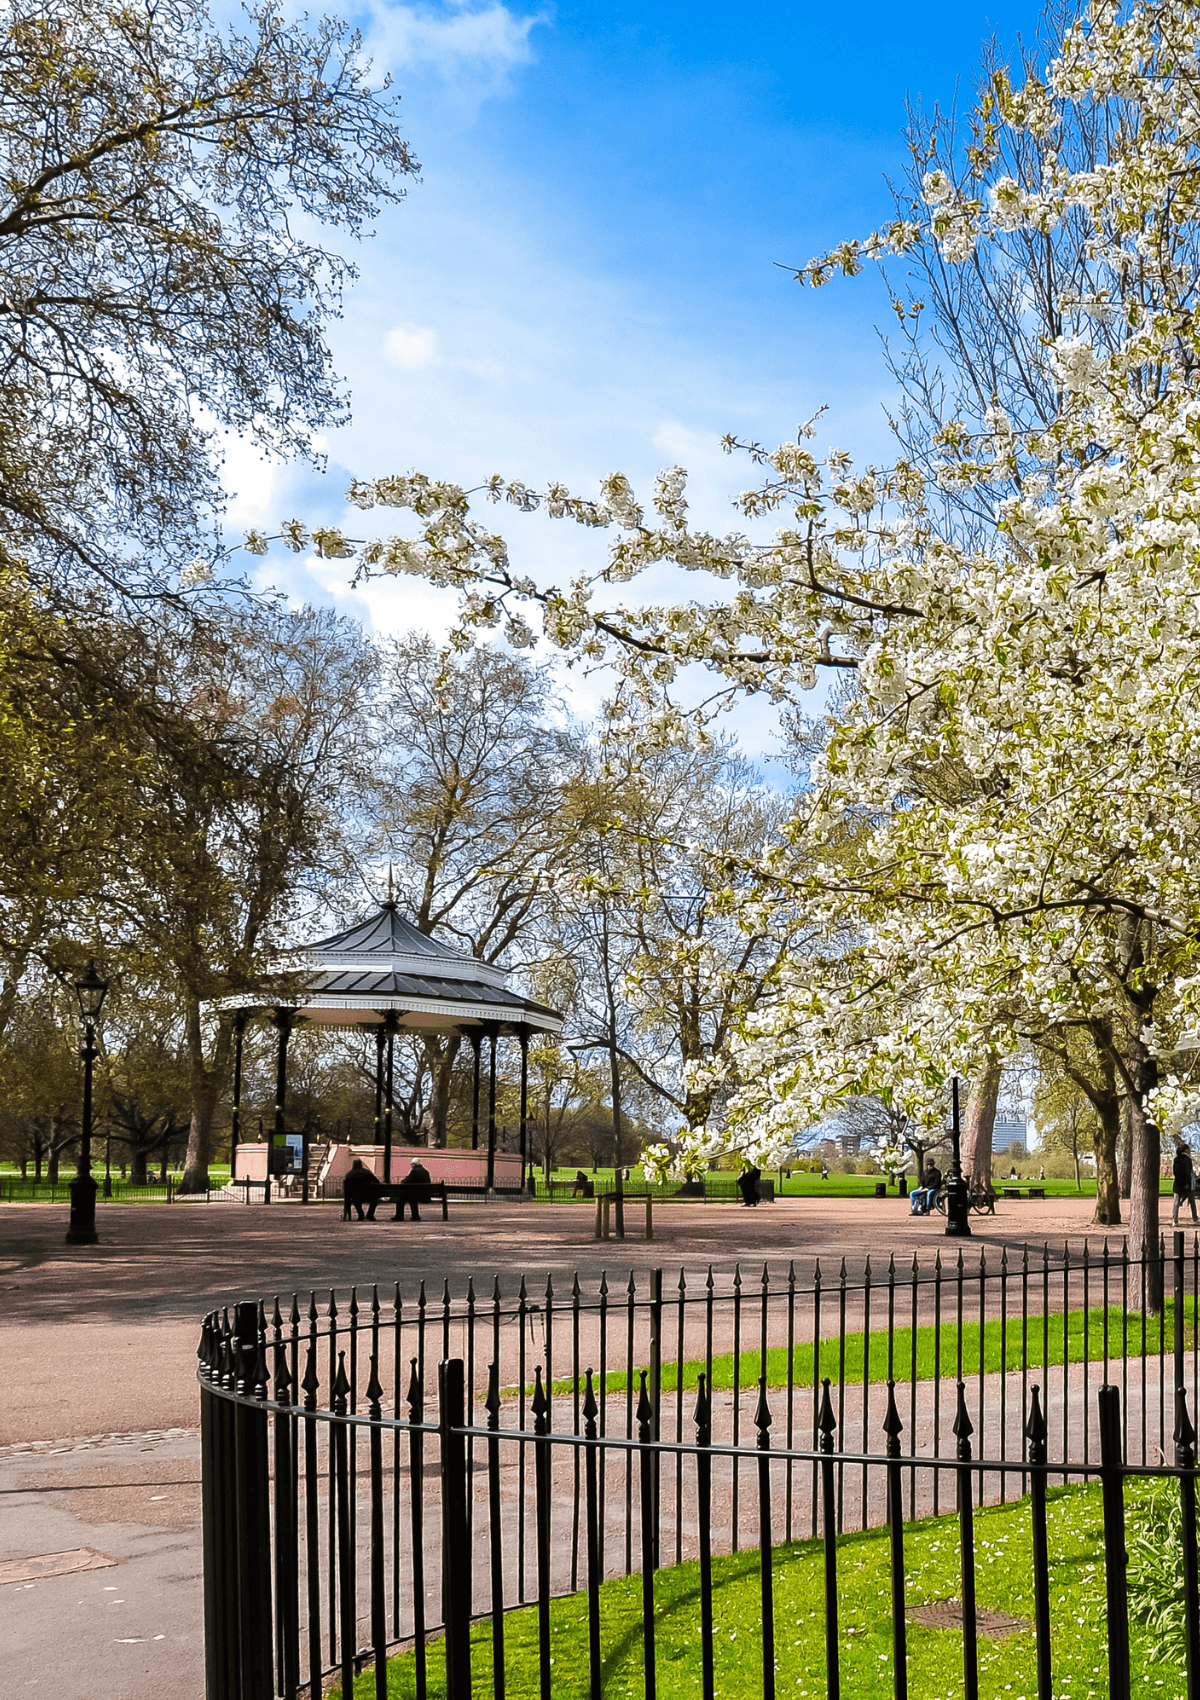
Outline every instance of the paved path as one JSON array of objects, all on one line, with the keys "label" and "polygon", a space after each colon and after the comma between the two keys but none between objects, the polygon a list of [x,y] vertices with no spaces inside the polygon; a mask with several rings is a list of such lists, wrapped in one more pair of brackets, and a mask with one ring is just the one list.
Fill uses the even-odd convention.
[{"label": "paved path", "polygon": [[[199,1319],[208,1309],[247,1297],[399,1281],[407,1294],[425,1279],[431,1293],[462,1291],[468,1275],[554,1277],[642,1274],[655,1265],[702,1279],[709,1263],[728,1274],[737,1262],[784,1268],[791,1259],[806,1280],[816,1258],[833,1274],[843,1258],[854,1275],[869,1255],[877,1269],[955,1245],[940,1238],[941,1220],[913,1220],[895,1197],[885,1201],[842,1199],[788,1200],[750,1212],[732,1205],[665,1205],[656,1209],[654,1247],[639,1239],[645,1212],[629,1208],[630,1240],[598,1246],[591,1237],[593,1214],[586,1206],[452,1206],[451,1222],[342,1224],[336,1208],[238,1205],[101,1206],[97,1248],[65,1247],[66,1206],[0,1205],[0,1346],[5,1391],[0,1411],[0,1563],[88,1548],[113,1564],[40,1579],[2,1570],[6,1612],[5,1693],[114,1700],[201,1700],[203,1692],[195,1352]],[[1003,1203],[972,1243],[996,1252],[1052,1244],[1081,1249],[1091,1213],[1090,1200]]]},{"label": "paved path", "polygon": [[[342,1223],[335,1207],[211,1205],[101,1206],[101,1243],[92,1249],[64,1246],[66,1206],[0,1204],[0,1331],[7,1387],[0,1418],[0,1443],[194,1424],[194,1353],[199,1319],[209,1309],[241,1298],[380,1282],[414,1292],[421,1278],[438,1295],[446,1279],[460,1293],[468,1276],[526,1273],[532,1285],[579,1270],[582,1277],[682,1266],[701,1279],[710,1261],[722,1271],[768,1259],[774,1268],[793,1258],[806,1277],[817,1257],[832,1275],[843,1257],[855,1273],[869,1254],[879,1272],[892,1251],[900,1264],[961,1244],[940,1237],[941,1219],[911,1219],[901,1200],[846,1199],[786,1200],[751,1212],[734,1205],[669,1204],[657,1208],[653,1249],[639,1237],[645,1214],[630,1206],[630,1239],[598,1245],[591,1237],[593,1214],[586,1205],[452,1206],[451,1221]],[[1002,1203],[970,1244],[996,1252],[1065,1242],[1079,1250],[1089,1226],[1090,1199]]]}]

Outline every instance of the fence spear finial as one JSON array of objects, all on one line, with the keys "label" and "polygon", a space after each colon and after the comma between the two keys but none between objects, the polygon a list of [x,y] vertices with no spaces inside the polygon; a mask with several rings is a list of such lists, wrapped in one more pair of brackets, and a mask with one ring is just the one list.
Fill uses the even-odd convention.
[{"label": "fence spear finial", "polygon": [[531,1403],[536,1433],[543,1434],[547,1432],[549,1404],[543,1382],[542,1365],[537,1365],[535,1371],[535,1387]]},{"label": "fence spear finial", "polygon": [[651,1427],[654,1411],[648,1394],[647,1379],[647,1372],[644,1368],[640,1373],[640,1390],[635,1414],[639,1427],[639,1440],[643,1443],[648,1443],[652,1438]]},{"label": "fence spear finial", "polygon": [[818,1418],[818,1427],[821,1436],[820,1449],[824,1452],[832,1452],[834,1448],[833,1436],[837,1427],[831,1399],[830,1389],[831,1385],[830,1378],[824,1377],[822,1383],[822,1394]]},{"label": "fence spear finial", "polygon": [[768,1431],[773,1421],[767,1400],[767,1380],[765,1372],[761,1377],[759,1383],[759,1396],[754,1417],[755,1425],[759,1432],[758,1444],[762,1446],[769,1443]]},{"label": "fence spear finial", "polygon": [[378,1375],[378,1361],[376,1353],[370,1355],[370,1374],[366,1389],[366,1396],[369,1406],[369,1414],[372,1421],[379,1421],[382,1416],[381,1405],[384,1389]]},{"label": "fence spear finial", "polygon": [[333,1409],[335,1413],[342,1414],[346,1412],[351,1385],[345,1367],[345,1353],[339,1350],[337,1372],[333,1386]]},{"label": "fence spear finial", "polygon": [[1175,1424],[1173,1436],[1176,1448],[1176,1464],[1182,1468],[1194,1468],[1196,1432],[1188,1411],[1186,1389],[1182,1386],[1177,1386],[1175,1398]]},{"label": "fence spear finial", "polygon": [[[965,1383],[960,1380],[957,1384],[957,1402],[955,1419],[952,1430],[959,1442],[958,1454],[960,1458],[970,1457],[969,1438],[974,1431],[974,1426],[970,1418],[965,1399]],[[963,1450],[966,1445],[967,1451]]]},{"label": "fence spear finial", "polygon": [[887,1436],[887,1456],[897,1458],[900,1454],[899,1437],[903,1430],[903,1424],[896,1405],[894,1380],[889,1380],[887,1384],[888,1392],[888,1400],[883,1427],[884,1431]]},{"label": "fence spear finial", "polygon": [[708,1387],[708,1376],[703,1372],[699,1372],[697,1380],[697,1399],[693,1419],[697,1432],[697,1444],[703,1446],[710,1444],[711,1436],[711,1400]]},{"label": "fence spear finial", "polygon": [[1048,1429],[1041,1402],[1041,1390],[1039,1384],[1032,1384],[1031,1391],[1030,1411],[1025,1427],[1025,1435],[1029,1442],[1029,1462],[1035,1464],[1045,1462]]},{"label": "fence spear finial", "polygon": [[418,1373],[418,1359],[414,1356],[410,1361],[410,1377],[406,1393],[406,1402],[409,1408],[409,1420],[411,1424],[421,1423],[423,1416],[423,1391],[421,1379]]}]

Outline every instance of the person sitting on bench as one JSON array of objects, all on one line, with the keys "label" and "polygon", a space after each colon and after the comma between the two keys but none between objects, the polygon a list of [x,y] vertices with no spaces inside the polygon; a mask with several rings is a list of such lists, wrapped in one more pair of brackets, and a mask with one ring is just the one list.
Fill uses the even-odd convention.
[{"label": "person sitting on bench", "polygon": [[572,1188],[572,1197],[581,1196],[586,1199],[594,1196],[594,1185],[582,1170],[578,1170]]},{"label": "person sitting on bench", "polygon": [[910,1213],[914,1215],[928,1215],[933,1207],[942,1184],[942,1175],[930,1156],[921,1174],[919,1187],[914,1188],[910,1196]]},{"label": "person sitting on bench", "polygon": [[354,1159],[343,1181],[343,1220],[350,1220],[352,1205],[356,1210],[359,1221],[364,1219],[364,1205],[368,1205],[370,1218],[374,1219],[378,1182],[373,1172],[366,1167],[361,1159]]},{"label": "person sitting on bench", "polygon": [[397,1194],[394,1220],[403,1221],[405,1206],[409,1207],[413,1221],[420,1221],[419,1204],[430,1203],[432,1176],[417,1156],[412,1162],[408,1173],[400,1185]]}]

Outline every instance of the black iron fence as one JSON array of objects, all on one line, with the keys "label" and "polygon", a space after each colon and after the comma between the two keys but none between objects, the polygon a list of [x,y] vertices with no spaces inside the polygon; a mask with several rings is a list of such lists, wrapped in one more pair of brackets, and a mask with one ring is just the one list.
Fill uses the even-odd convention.
[{"label": "black iron fence", "polygon": [[[1196,1587],[1194,1411],[1200,1362],[1196,1323],[1200,1244],[1176,1234],[1171,1252],[975,1257],[887,1271],[732,1274],[596,1286],[478,1294],[370,1292],[241,1306],[206,1318],[200,1347],[208,1700],[264,1700],[339,1684],[343,1695],[603,1694],[618,1644],[640,1663],[640,1687],[655,1700],[664,1662],[655,1638],[680,1617],[679,1566],[694,1632],[687,1654],[705,1700],[720,1692],[716,1598],[744,1548],[758,1588],[744,1654],[761,1666],[761,1693],[772,1698],[791,1652],[776,1637],[777,1595],[793,1555],[818,1563],[823,1653],[813,1692],[841,1695],[846,1661],[862,1660],[844,1609],[871,1553],[860,1531],[879,1531],[889,1631],[887,1691],[900,1699],[911,1691],[910,1615],[924,1611],[961,1634],[960,1685],[968,1700],[982,1693],[977,1518],[1012,1515],[1020,1529],[1036,1667],[1028,1693],[1060,1694],[1055,1664],[1080,1627],[1061,1621],[1062,1562],[1052,1547],[1046,1504],[1065,1488],[1096,1495],[1096,1574],[1107,1694],[1125,1700],[1133,1682],[1125,1575],[1125,1487],[1130,1478],[1162,1478],[1177,1501],[1183,1571],[1180,1630],[1189,1700],[1200,1692],[1200,1609]],[[940,1513],[957,1549],[954,1600],[915,1601],[907,1548]],[[1166,1305],[1148,1307],[1165,1272]]]},{"label": "black iron fence", "polygon": [[[110,1191],[107,1195],[102,1190],[97,1192],[97,1203],[173,1202],[177,1198],[211,1198],[219,1191],[179,1194],[180,1176],[168,1176],[164,1179],[152,1179],[139,1183],[113,1176]],[[70,1175],[66,1175],[53,1182],[17,1176],[0,1176],[0,1202],[37,1202],[70,1203]],[[104,1177],[95,1176],[102,1187]]]}]

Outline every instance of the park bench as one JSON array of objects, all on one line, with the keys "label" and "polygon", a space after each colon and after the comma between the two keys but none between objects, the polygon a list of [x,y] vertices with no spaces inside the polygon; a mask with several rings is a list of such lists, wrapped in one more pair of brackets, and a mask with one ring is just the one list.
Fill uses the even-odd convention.
[{"label": "park bench", "polygon": [[[548,1184],[549,1193],[552,1201],[556,1194],[575,1195],[577,1182],[573,1180],[552,1180]],[[594,1196],[594,1182],[587,1180],[586,1189],[582,1189],[578,1195],[586,1198]]]},{"label": "park bench", "polygon": [[1023,1189],[1018,1186],[1007,1186],[1002,1186],[1002,1193],[1005,1198],[1019,1199],[1023,1198],[1034,1199],[1045,1199],[1046,1195],[1045,1188],[1040,1186],[1033,1186]]},{"label": "park bench", "polygon": [[414,1197],[417,1206],[429,1204],[440,1199],[442,1221],[448,1221],[448,1196],[447,1185],[444,1181],[414,1186],[403,1181],[387,1183],[377,1181],[363,1202],[368,1205],[368,1216],[374,1220],[377,1206],[384,1202],[391,1202],[397,1206],[397,1218],[400,1204]]}]

